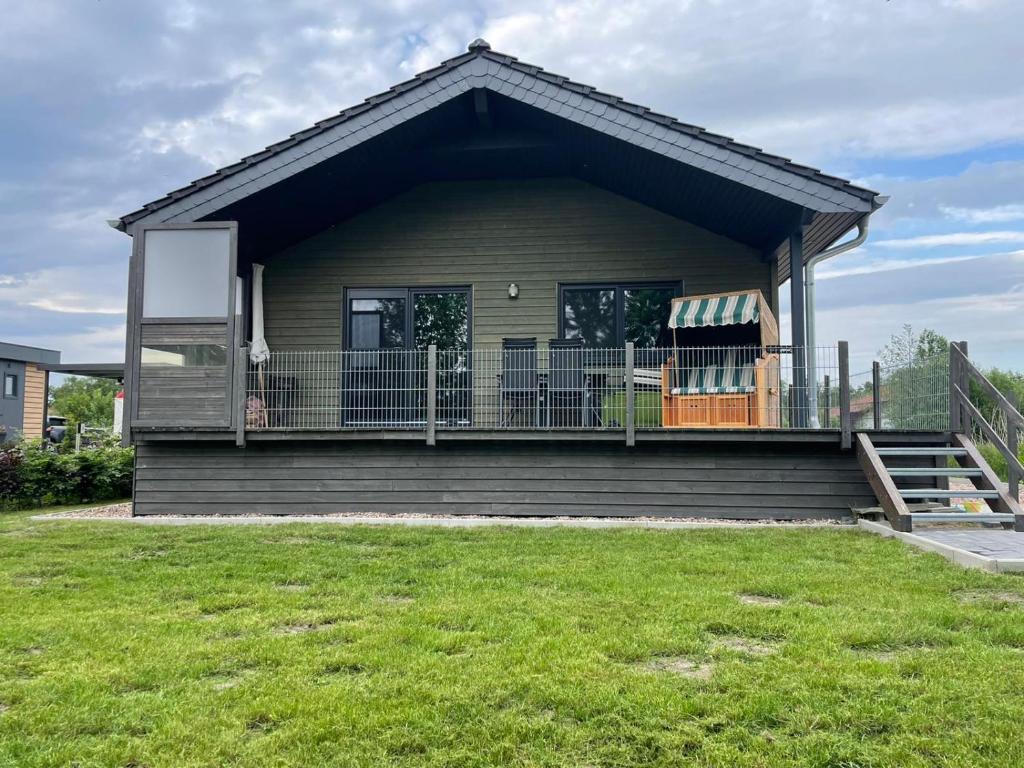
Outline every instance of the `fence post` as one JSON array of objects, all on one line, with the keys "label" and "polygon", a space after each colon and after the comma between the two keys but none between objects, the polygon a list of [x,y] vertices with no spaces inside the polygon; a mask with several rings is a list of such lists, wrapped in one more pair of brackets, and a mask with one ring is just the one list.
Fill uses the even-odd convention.
[{"label": "fence post", "polygon": [[877,360],[872,363],[872,384],[873,418],[873,426],[874,430],[881,430],[882,426],[882,408],[880,388],[881,377],[880,374],[880,364]]},{"label": "fence post", "polygon": [[[957,371],[958,375],[958,384],[962,394],[958,400],[958,407],[961,411],[960,421],[961,431],[970,435],[973,430],[973,424],[972,419],[962,401],[969,400],[970,392],[970,384],[969,373],[967,365],[958,365]],[[964,359],[968,359],[968,346],[966,341],[962,340],[957,343]]]},{"label": "fence post", "polygon": [[823,422],[826,429],[830,427],[831,394],[830,389],[830,376],[826,374],[823,381],[824,389],[824,396],[823,400],[824,416]]},{"label": "fence post", "polygon": [[635,446],[635,396],[634,377],[635,347],[633,342],[627,342],[625,354],[625,400],[626,422],[625,426],[626,436],[626,446]]},{"label": "fence post", "polygon": [[246,347],[238,346],[235,351],[236,356],[235,363],[235,380],[234,384],[235,396],[235,443],[238,448],[246,445],[246,403],[248,395],[247,390],[247,373],[248,357]]},{"label": "fence post", "polygon": [[[1013,456],[1019,457],[1020,453],[1019,449],[1018,430],[1017,426],[1010,417],[1010,415],[1006,413],[1007,438],[1006,445]],[[1012,462],[1008,462],[1008,490],[1011,497],[1015,500],[1019,500],[1019,490],[1021,479],[1019,472]],[[1005,394],[1011,406],[1019,412],[1019,403],[1016,395],[1012,390]]]},{"label": "fence post", "polygon": [[76,454],[81,451],[81,446],[83,429],[84,425],[80,423],[76,425],[75,442],[75,446],[74,450]]},{"label": "fence post", "polygon": [[959,404],[959,399],[956,387],[959,381],[958,367],[959,363],[957,352],[957,342],[950,342],[949,349],[948,377],[949,385],[949,428],[952,433],[961,433],[961,410]]},{"label": "fence post", "polygon": [[849,450],[852,446],[852,421],[849,364],[849,346],[847,341],[838,341],[839,384],[841,444],[842,450]]},{"label": "fence post", "polygon": [[427,387],[426,420],[426,443],[431,446],[436,445],[436,412],[437,390],[437,348],[436,344],[429,344],[427,354]]}]

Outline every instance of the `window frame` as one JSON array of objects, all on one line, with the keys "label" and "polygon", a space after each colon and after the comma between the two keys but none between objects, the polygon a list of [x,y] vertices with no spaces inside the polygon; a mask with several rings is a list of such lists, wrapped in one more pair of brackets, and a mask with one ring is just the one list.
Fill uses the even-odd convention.
[{"label": "window frame", "polygon": [[684,296],[684,280],[666,281],[602,281],[580,282],[559,282],[557,288],[557,331],[559,339],[566,339],[565,290],[613,290],[615,294],[615,333],[614,348],[625,348],[625,290],[670,290],[674,292],[674,297]]},{"label": "window frame", "polygon": [[344,288],[341,308],[343,332],[342,337],[342,351],[354,351],[351,345],[351,333],[352,329],[350,304],[353,300],[389,298],[403,298],[406,302],[403,330],[406,342],[402,349],[415,350],[415,297],[420,294],[459,293],[466,295],[467,349],[473,349],[473,290],[471,285],[442,285],[440,286],[353,286]]},{"label": "window frame", "polygon": [[[3,376],[3,398],[13,400],[19,398],[18,374],[5,372]],[[12,389],[11,394],[8,394],[8,382],[12,382]]]}]

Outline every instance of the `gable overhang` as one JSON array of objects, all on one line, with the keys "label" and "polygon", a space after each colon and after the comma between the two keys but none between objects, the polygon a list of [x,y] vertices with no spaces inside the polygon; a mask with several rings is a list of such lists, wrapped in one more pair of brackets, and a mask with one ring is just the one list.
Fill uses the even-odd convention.
[{"label": "gable overhang", "polygon": [[874,192],[677,121],[486,49],[479,47],[359,105],[120,219],[116,226],[130,234],[142,227],[220,219],[251,220],[258,231],[240,241],[240,248],[256,257],[260,250],[283,247],[418,183],[439,178],[483,178],[504,175],[573,175],[761,250],[767,258],[779,258],[780,280],[788,276],[788,233],[803,225],[806,259],[830,245],[881,204]]}]

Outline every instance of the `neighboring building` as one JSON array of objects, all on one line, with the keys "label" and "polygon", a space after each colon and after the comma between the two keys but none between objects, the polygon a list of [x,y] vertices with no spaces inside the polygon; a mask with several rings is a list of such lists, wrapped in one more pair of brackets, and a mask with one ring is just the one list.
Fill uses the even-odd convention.
[{"label": "neighboring building", "polygon": [[48,381],[47,366],[60,363],[60,352],[52,350],[9,343],[0,342],[0,442],[9,442],[21,437],[30,438],[42,438],[45,428]]},{"label": "neighboring building", "polygon": [[[813,356],[804,346],[804,265],[866,221],[885,200],[875,192],[657,113],[496,52],[479,39],[463,54],[113,222],[132,238],[125,376],[124,438],[136,445],[135,514],[402,512],[474,514],[692,515],[753,518],[834,518],[876,501],[845,429],[817,429],[816,381],[844,370],[844,345]],[[790,281],[794,347],[778,345],[776,322],[780,283]],[[918,434],[913,439],[943,444],[949,434]]]}]

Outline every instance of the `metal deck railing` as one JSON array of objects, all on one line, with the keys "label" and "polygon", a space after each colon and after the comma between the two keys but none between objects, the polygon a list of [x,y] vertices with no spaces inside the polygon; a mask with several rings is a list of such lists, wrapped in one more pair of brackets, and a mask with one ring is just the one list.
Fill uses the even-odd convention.
[{"label": "metal deck railing", "polygon": [[669,348],[592,348],[567,344],[535,344],[524,339],[505,346],[479,347],[469,350],[279,351],[259,365],[247,364],[245,395],[245,421],[247,430],[494,430],[517,431],[558,430],[645,430],[697,428],[840,429],[844,388],[841,383],[843,347],[817,347],[814,371],[806,371],[806,349],[782,345]]}]

